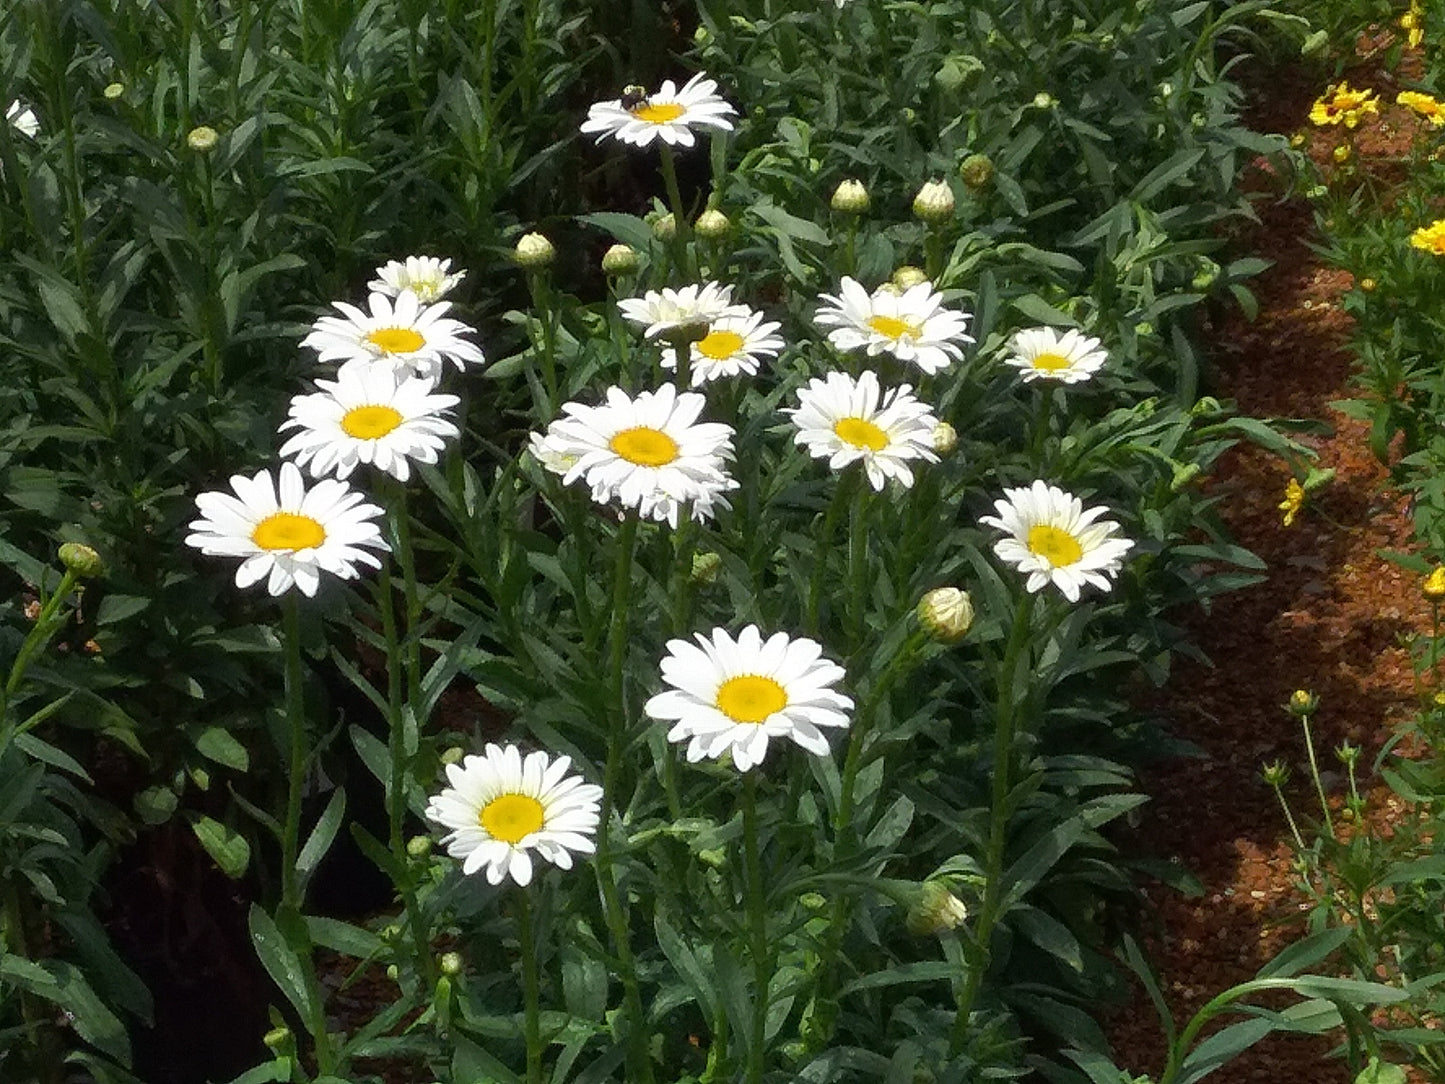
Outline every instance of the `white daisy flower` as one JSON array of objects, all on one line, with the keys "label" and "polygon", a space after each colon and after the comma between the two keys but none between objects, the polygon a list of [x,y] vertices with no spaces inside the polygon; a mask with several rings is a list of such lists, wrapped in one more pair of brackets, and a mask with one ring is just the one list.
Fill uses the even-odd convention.
[{"label": "white daisy flower", "polygon": [[[765,322],[761,312],[745,310],[746,315],[724,315],[713,320],[705,337],[691,345],[690,382],[695,388],[709,381],[743,374],[756,375],[761,359],[775,357],[785,344],[775,333],[782,327],[779,322]],[[676,368],[676,355],[666,351],[662,358],[663,368]]]},{"label": "white daisy flower", "polygon": [[666,287],[659,291],[647,291],[643,297],[623,299],[618,302],[620,314],[627,320],[644,328],[644,338],[652,339],[678,326],[696,323],[711,323],[725,317],[746,317],[752,313],[748,306],[732,303],[732,287],[714,282],[701,284],[693,284],[676,289]]},{"label": "white daisy flower", "polygon": [[235,496],[222,492],[201,493],[195,500],[202,517],[188,524],[193,532],[184,541],[207,555],[244,558],[235,575],[236,586],[246,588],[266,578],[268,592],[275,597],[296,585],[308,598],[316,593],[323,570],[345,580],[358,577],[357,563],[380,569],[382,561],[367,549],[389,551],[377,522],[384,510],[366,502],[364,495],[342,482],[327,478],[307,490],[301,472],[293,462],[280,465],[278,485],[266,469],[249,478],[238,474],[229,480]]},{"label": "white daisy flower", "polygon": [[517,746],[488,744],[483,755],[470,755],[445,768],[451,785],[429,800],[426,817],[451,830],[442,840],[450,856],[462,861],[462,872],[468,876],[485,868],[488,882],[496,886],[509,876],[517,885],[526,886],[533,877],[532,852],[563,870],[572,868],[574,854],[592,854],[595,850],[594,837],[599,825],[602,788],[568,772],[570,758],[536,751],[523,758]]},{"label": "white daisy flower", "polygon": [[1008,536],[996,543],[993,550],[1000,559],[1029,574],[1026,589],[1035,593],[1051,581],[1071,603],[1079,600],[1082,587],[1089,583],[1107,592],[1112,586],[1110,578],[1119,572],[1124,557],[1135,544],[1130,540],[1115,536],[1120,524],[1107,520],[1094,522],[1109,510],[1103,507],[1084,508],[1081,500],[1038,479],[1028,488],[1005,489],[1005,499],[994,501],[998,516],[981,517],[981,522],[1000,529]]},{"label": "white daisy flower", "polygon": [[962,344],[975,342],[966,332],[970,317],[965,313],[943,308],[943,300],[926,280],[900,293],[887,283],[870,295],[858,281],[845,276],[838,296],[821,294],[820,299],[832,305],[819,310],[814,318],[821,326],[835,328],[827,334],[832,345],[841,352],[865,348],[869,357],[888,352],[901,361],[913,363],[927,374],[936,373],[962,357]]},{"label": "white daisy flower", "polygon": [[449,273],[451,260],[432,257],[409,256],[403,261],[392,260],[376,270],[377,278],[367,284],[369,291],[396,298],[404,291],[413,292],[423,304],[436,302],[452,291],[466,275],[465,270]]},{"label": "white daisy flower", "polygon": [[441,416],[461,401],[454,395],[434,394],[432,381],[409,375],[399,376],[391,367],[356,358],[340,367],[335,381],[317,380],[318,393],[295,396],[291,401],[288,419],[279,429],[300,429],[279,449],[281,457],[294,457],[298,466],[307,467],[314,478],[334,473],[340,480],[348,477],[360,463],[368,463],[404,482],[410,477],[410,460],[435,464],[446,440],[459,436],[458,426]]},{"label": "white daisy flower", "polygon": [[912,397],[910,385],[901,385],[882,397],[877,375],[867,370],[856,380],[844,372],[831,372],[823,379],[813,379],[798,394],[800,407],[784,409],[798,429],[795,442],[805,446],[813,457],[828,459],[830,469],[840,470],[861,459],[873,490],[881,491],[889,477],[910,488],[914,478],[908,460],[938,461],[933,445],[933,433],[938,423],[927,405]]},{"label": "white daisy flower", "polygon": [[40,127],[38,118],[33,110],[25,105],[20,99],[12,101],[5,112],[5,119],[20,133],[30,138],[36,137]]},{"label": "white daisy flower", "polygon": [[564,416],[552,422],[542,440],[531,445],[559,463],[562,456],[576,457],[562,478],[567,485],[581,478],[590,486],[593,500],[638,509],[645,517],[665,519],[675,527],[680,504],[694,501],[696,513],[710,514],[713,504],[727,505],[721,493],[733,487],[725,469],[732,456],[732,427],[723,424],[697,422],[706,401],[699,393],[678,393],[673,385],[665,385],[656,391],[643,391],[634,400],[618,387],[608,388],[604,405],[592,406],[571,402],[563,405]]},{"label": "white daisy flower", "polygon": [[842,666],[822,657],[822,646],[809,638],[793,639],[779,632],[764,641],[758,628],[749,624],[735,642],[725,629],[715,628],[709,637],[695,633],[696,645],[680,638],[669,641],[661,666],[662,679],[672,688],[648,699],[643,712],[656,719],[674,722],[666,737],[673,742],[689,741],[686,756],[689,762],[719,757],[729,750],[739,771],[747,771],[763,761],[770,738],[788,738],[812,754],[827,755],[830,746],[820,728],[848,727],[852,699],[830,688],[846,675]]},{"label": "white daisy flower", "polygon": [[734,129],[728,117],[737,113],[736,109],[717,94],[717,83],[698,72],[679,91],[672,80],[665,80],[657,92],[649,95],[640,88],[627,87],[626,97],[592,104],[580,131],[586,134],[597,133],[599,143],[610,135],[623,142],[637,146],[646,146],[658,137],[669,145],[691,147],[695,144],[694,127],[711,127],[726,131]]},{"label": "white daisy flower", "polygon": [[301,344],[317,351],[320,362],[358,358],[385,363],[401,374],[409,371],[431,379],[438,378],[447,359],[463,370],[467,362],[478,363],[485,361],[481,349],[458,336],[475,334],[464,322],[444,317],[451,304],[445,301],[423,307],[421,299],[409,290],[400,292],[393,301],[380,293],[369,294],[369,313],[345,302],[332,303],[344,317],[320,317]]},{"label": "white daisy flower", "polygon": [[1020,370],[1023,381],[1050,380],[1070,384],[1086,381],[1096,373],[1108,359],[1099,339],[1086,336],[1074,329],[1066,330],[1062,335],[1052,327],[1042,326],[1018,331],[1010,342],[1011,355],[1005,358],[1005,363]]}]

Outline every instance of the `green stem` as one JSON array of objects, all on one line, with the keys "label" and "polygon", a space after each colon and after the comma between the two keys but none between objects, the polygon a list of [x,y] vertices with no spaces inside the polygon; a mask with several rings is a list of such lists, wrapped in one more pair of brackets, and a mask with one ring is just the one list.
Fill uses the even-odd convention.
[{"label": "green stem", "polygon": [[0,755],[4,754],[13,736],[17,724],[10,718],[9,709],[11,699],[18,690],[34,656],[48,644],[57,628],[56,613],[74,589],[80,577],[67,568],[56,588],[43,603],[30,631],[18,650],[3,688],[0,692]]},{"label": "green stem", "polygon": [[691,343],[678,342],[672,345],[675,360],[676,386],[681,392],[688,389],[690,378],[690,371]]},{"label": "green stem", "polygon": [[1003,887],[1002,882],[1003,864],[1009,817],[1008,800],[1011,787],[1011,767],[1020,706],[1015,700],[1015,677],[1020,664],[1028,665],[1028,635],[1030,630],[1034,596],[1026,592],[1018,604],[1005,653],[998,673],[989,832],[984,868],[985,880],[984,894],[974,928],[976,956],[959,997],[950,1043],[952,1057],[961,1054],[967,1036],[969,1020],[991,958],[990,943],[993,928],[998,918]]},{"label": "green stem", "polygon": [[848,542],[849,571],[848,604],[850,621],[852,625],[852,644],[860,647],[864,640],[869,597],[868,560],[869,541],[867,527],[867,515],[871,490],[864,477],[861,466],[857,468],[858,475],[857,490],[854,496]]},{"label": "green stem", "polygon": [[766,1042],[766,1029],[769,1007],[769,987],[773,968],[768,946],[764,886],[760,857],[758,819],[756,796],[756,771],[745,773],[743,804],[743,816],[747,890],[746,906],[750,945],[754,974],[752,1034],[750,1038],[746,1078],[747,1084],[758,1084],[762,1079],[765,1066]]},{"label": "green stem", "polygon": [[679,269],[692,276],[696,275],[696,269],[689,255],[692,230],[678,184],[673,149],[663,142],[660,147],[660,164],[675,224],[675,244],[678,255],[677,262]]},{"label": "green stem", "polygon": [[936,285],[943,270],[943,256],[942,237],[938,229],[934,225],[929,225],[926,230],[925,239],[925,271],[930,281]]},{"label": "green stem", "polygon": [[392,494],[390,504],[396,545],[395,556],[402,573],[405,624],[403,630],[402,643],[407,679],[407,701],[416,710],[421,705],[421,650],[420,609],[413,543],[406,487],[403,483],[387,477],[386,482]]},{"label": "green stem", "polygon": [[287,800],[282,839],[282,908],[300,914],[302,901],[296,867],[300,844],[300,826],[303,784],[307,766],[308,754],[302,676],[301,639],[299,624],[299,608],[295,594],[291,593],[283,599],[284,689],[287,726],[289,735],[289,758]]},{"label": "green stem", "polygon": [[808,595],[805,629],[810,635],[817,636],[820,632],[820,614],[823,582],[827,564],[826,556],[831,550],[837,522],[851,494],[849,488],[855,481],[856,476],[849,474],[838,481],[824,516],[821,532],[817,537],[818,546],[812,566]]},{"label": "green stem", "polygon": [[542,1063],[543,1047],[540,1034],[540,1011],[539,970],[535,947],[534,918],[529,888],[518,888],[517,923],[518,922],[524,996],[524,1029],[526,1048],[526,1084],[543,1084]]},{"label": "green stem", "polygon": [[549,284],[546,271],[528,272],[527,279],[533,303],[539,314],[540,332],[540,343],[537,353],[541,360],[542,378],[547,397],[545,417],[552,417],[557,411],[560,401],[555,359],[556,331],[555,307],[551,303]]},{"label": "green stem", "polygon": [[1050,428],[1051,389],[1046,385],[1039,389],[1039,399],[1036,405],[1035,418],[1031,440],[1030,462],[1036,470],[1041,472],[1045,469],[1044,456],[1046,443]]},{"label": "green stem", "polygon": [[[19,993],[23,1030],[29,1039],[30,1053],[29,1064],[35,1075],[35,1084],[60,1084],[65,1078],[63,1054],[56,1031],[54,1009],[22,986]],[[18,887],[12,880],[4,884],[4,930],[3,947],[10,954],[28,961],[31,952],[25,904]]]},{"label": "green stem", "polygon": [[1335,838],[1331,814],[1318,767],[1313,741],[1309,715],[1304,713],[1301,718],[1311,776],[1320,802],[1324,821],[1331,840]]}]

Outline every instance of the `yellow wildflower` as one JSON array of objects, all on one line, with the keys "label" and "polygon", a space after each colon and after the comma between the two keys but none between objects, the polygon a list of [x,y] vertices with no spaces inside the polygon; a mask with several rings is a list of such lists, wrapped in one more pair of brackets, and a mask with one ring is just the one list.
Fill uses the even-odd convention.
[{"label": "yellow wildflower", "polygon": [[1340,163],[1346,162],[1351,157],[1351,147],[1347,144],[1340,144],[1333,149],[1332,155],[1335,162]]},{"label": "yellow wildflower", "polygon": [[1367,89],[1353,90],[1346,81],[1328,86],[1325,94],[1313,104],[1309,116],[1312,123],[1318,126],[1345,124],[1349,128],[1355,128],[1365,113],[1378,113],[1378,99],[1373,92]]},{"label": "yellow wildflower", "polygon": [[1282,520],[1284,527],[1291,527],[1303,506],[1305,498],[1305,491],[1297,479],[1291,478],[1287,484],[1283,501],[1279,503],[1278,507],[1284,514]]},{"label": "yellow wildflower", "polygon": [[1424,580],[1422,586],[1422,591],[1426,597],[1435,600],[1445,597],[1445,566],[1441,566],[1434,569]]},{"label": "yellow wildflower", "polygon": [[1440,219],[1433,222],[1428,226],[1417,229],[1411,234],[1410,243],[1413,247],[1438,255],[1445,255],[1445,219]]},{"label": "yellow wildflower", "polygon": [[1423,118],[1429,121],[1433,127],[1445,127],[1445,105],[1430,95],[1411,91],[1403,91],[1396,97],[1397,104],[1406,106]]},{"label": "yellow wildflower", "polygon": [[1424,33],[1424,13],[1422,5],[1416,0],[1411,0],[1409,10],[1398,19],[1398,25],[1407,32],[1408,45],[1412,49],[1418,48],[1423,41]]}]

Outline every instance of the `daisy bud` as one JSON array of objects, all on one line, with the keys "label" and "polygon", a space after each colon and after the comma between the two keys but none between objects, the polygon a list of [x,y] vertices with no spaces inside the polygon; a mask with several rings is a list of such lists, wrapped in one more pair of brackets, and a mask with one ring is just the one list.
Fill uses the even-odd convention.
[{"label": "daisy bud", "polygon": [[1433,600],[1438,600],[1445,597],[1445,565],[1434,569],[1424,580],[1422,584],[1422,591],[1426,598]]},{"label": "daisy bud", "polygon": [[967,916],[966,906],[940,882],[928,881],[921,885],[917,899],[909,909],[905,922],[907,930],[916,936],[930,936],[955,928],[964,922]]},{"label": "daisy bud", "polygon": [[461,973],[463,969],[463,961],[461,955],[456,952],[448,952],[441,955],[438,960],[438,966],[443,975],[455,976]]},{"label": "daisy bud", "polygon": [[399,979],[399,967],[395,964],[390,964],[385,971],[386,977],[393,982],[397,982]]},{"label": "daisy bud", "polygon": [[1291,695],[1286,709],[1292,714],[1301,718],[1308,718],[1318,710],[1318,698],[1309,691],[1302,689],[1297,689]]},{"label": "daisy bud", "polygon": [[611,246],[604,255],[602,261],[602,268],[606,274],[618,276],[635,274],[638,270],[640,265],[639,252],[627,245],[618,243]]},{"label": "daisy bud", "polygon": [[417,835],[407,841],[406,850],[409,857],[419,860],[429,856],[432,849],[432,841],[429,836]]},{"label": "daisy bud", "polygon": [[987,187],[992,181],[994,170],[994,164],[988,156],[983,154],[972,154],[965,158],[959,169],[960,175],[965,185],[973,190],[980,190]]},{"label": "daisy bud", "polygon": [[1262,776],[1266,783],[1272,787],[1282,787],[1289,777],[1289,771],[1286,765],[1279,759],[1269,764],[1264,765],[1261,770]]},{"label": "daisy bud", "polygon": [[514,259],[520,267],[530,270],[541,270],[550,266],[556,257],[555,248],[547,238],[535,231],[524,235],[518,242],[514,250]]},{"label": "daisy bud", "polygon": [[1352,767],[1357,763],[1362,749],[1346,740],[1333,751],[1336,757],[1345,767]]},{"label": "daisy bud", "polygon": [[459,763],[463,759],[464,751],[461,747],[453,746],[445,750],[440,757],[440,764],[446,765]]},{"label": "daisy bud", "polygon": [[[1051,109],[1057,104],[1057,100],[1050,94],[1046,92],[1040,92],[1034,96],[1033,104],[1035,108],[1042,109]],[[1163,85],[1167,87],[1168,83]]]},{"label": "daisy bud", "polygon": [[861,182],[853,179],[848,179],[841,182],[836,188],[831,198],[831,209],[837,213],[851,215],[861,215],[870,208],[870,194]]},{"label": "daisy bud", "polygon": [[714,552],[696,553],[692,559],[689,580],[694,583],[705,584],[711,584],[716,581],[722,562],[720,555]]},{"label": "daisy bud", "polygon": [[731,223],[727,216],[720,211],[710,208],[702,213],[696,221],[694,228],[697,235],[707,240],[719,240],[726,237],[731,228]]},{"label": "daisy bud", "polygon": [[123,96],[125,88],[120,82],[112,82],[105,87],[103,91],[103,96],[106,100],[113,101],[118,99]]},{"label": "daisy bud", "polygon": [[929,281],[926,272],[916,266],[905,265],[898,268],[892,276],[892,283],[902,290],[906,290],[912,287]]},{"label": "daisy bud", "polygon": [[954,214],[955,204],[953,192],[946,182],[927,182],[919,190],[911,207],[916,217],[931,225],[940,224],[952,218]]},{"label": "daisy bud", "polygon": [[966,635],[974,620],[974,609],[969,593],[954,587],[942,587],[927,592],[918,603],[917,612],[920,623],[935,639],[948,644],[956,643]]},{"label": "daisy bud", "polygon": [[677,231],[675,218],[670,212],[656,218],[652,223],[651,227],[653,235],[658,241],[671,242],[676,236]]},{"label": "daisy bud", "polygon": [[935,85],[944,93],[955,93],[963,89],[985,70],[985,65],[978,57],[970,54],[955,54],[947,57],[933,77]]},{"label": "daisy bud", "polygon": [[289,1028],[282,1026],[271,1029],[263,1036],[263,1044],[269,1049],[275,1051],[278,1055],[285,1056],[289,1053],[294,1053],[294,1036]]},{"label": "daisy bud", "polygon": [[79,543],[69,542],[61,545],[58,551],[59,560],[66,569],[81,578],[96,578],[105,574],[105,568],[103,560],[93,548]]},{"label": "daisy bud", "polygon": [[798,900],[799,904],[808,911],[818,912],[824,910],[828,905],[828,899],[818,892],[808,892],[801,895]]},{"label": "daisy bud", "polygon": [[936,454],[940,457],[945,457],[951,454],[956,449],[958,442],[957,430],[950,423],[940,422],[934,428],[931,435],[931,443]]},{"label": "daisy bud", "polygon": [[195,152],[204,154],[210,152],[217,144],[219,137],[217,132],[214,128],[207,126],[199,126],[191,130],[186,137],[187,146]]}]

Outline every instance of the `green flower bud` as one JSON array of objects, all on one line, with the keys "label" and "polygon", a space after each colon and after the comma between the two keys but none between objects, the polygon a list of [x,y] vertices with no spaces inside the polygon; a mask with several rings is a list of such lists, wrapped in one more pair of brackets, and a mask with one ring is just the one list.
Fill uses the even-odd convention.
[{"label": "green flower bud", "polygon": [[1291,695],[1286,709],[1295,716],[1306,719],[1314,714],[1318,710],[1319,700],[1313,693],[1303,689],[1297,689]]},{"label": "green flower bud", "polygon": [[820,912],[828,906],[828,899],[818,892],[809,892],[801,895],[798,902],[804,909],[815,912]]},{"label": "green flower bud", "polygon": [[940,587],[925,593],[917,607],[917,615],[921,624],[934,638],[943,643],[951,644],[962,640],[973,623],[975,612],[970,596],[966,591],[953,587]]},{"label": "green flower bud", "polygon": [[898,268],[892,276],[892,283],[902,290],[906,290],[918,285],[929,281],[926,272],[920,268],[910,265],[905,265]]},{"label": "green flower bud", "polygon": [[609,275],[619,276],[635,274],[639,270],[640,264],[639,252],[627,245],[618,243],[611,246],[604,255],[602,261],[602,267],[605,273]]},{"label": "green flower bud", "polygon": [[990,157],[983,154],[971,154],[964,159],[959,168],[960,175],[965,185],[975,191],[986,188],[991,184],[994,172],[994,165]]},{"label": "green flower bud", "polygon": [[81,578],[97,578],[105,575],[105,565],[99,554],[92,548],[81,543],[69,542],[61,545],[58,551],[59,560],[66,569]]},{"label": "green flower bud", "polygon": [[214,128],[207,126],[199,126],[191,130],[186,137],[187,146],[195,152],[204,154],[210,152],[217,144],[219,137],[217,132]]},{"label": "green flower bud", "polygon": [[941,92],[952,94],[961,91],[974,81],[985,69],[984,63],[976,56],[969,54],[954,54],[945,58],[942,64],[933,77],[934,82]]},{"label": "green flower bud", "polygon": [[851,215],[861,215],[869,209],[870,199],[868,191],[861,182],[853,179],[848,179],[841,182],[835,189],[831,198],[831,209],[837,213]]},{"label": "green flower bud", "polygon": [[922,884],[917,898],[908,911],[905,923],[907,930],[916,936],[930,936],[955,928],[964,922],[967,916],[966,906],[943,884],[936,881],[927,881]]},{"label": "green flower bud", "polygon": [[409,857],[420,860],[428,857],[431,853],[433,844],[430,837],[422,835],[412,836],[407,842],[406,849]]},{"label": "green flower bud", "polygon": [[263,1044],[283,1057],[289,1052],[294,1052],[294,1038],[290,1029],[284,1026],[270,1029],[263,1037]]},{"label": "green flower bud", "polygon": [[112,82],[103,89],[103,96],[106,100],[111,101],[117,100],[123,96],[125,90],[124,85],[118,82]]},{"label": "green flower bud", "polygon": [[443,975],[455,976],[461,973],[463,969],[463,960],[460,954],[456,952],[448,952],[441,955],[438,960],[438,966]]},{"label": "green flower bud", "polygon": [[931,434],[931,441],[933,449],[938,456],[945,457],[953,453],[958,443],[958,434],[954,426],[947,422],[939,422],[934,428]]},{"label": "green flower bud", "polygon": [[1034,107],[1042,110],[1053,109],[1057,104],[1057,99],[1047,92],[1040,92],[1035,95],[1032,103]]},{"label": "green flower bud", "polygon": [[1261,774],[1266,783],[1272,787],[1281,787],[1286,783],[1289,777],[1288,767],[1279,759],[1262,767]]},{"label": "green flower bud", "polygon": [[710,208],[702,213],[696,221],[694,228],[698,236],[708,240],[719,240],[727,236],[731,228],[731,222],[725,214],[715,209]]},{"label": "green flower bud", "polygon": [[669,242],[676,238],[677,229],[675,217],[670,213],[666,213],[653,220],[651,226],[653,237],[660,241]]},{"label": "green flower bud", "polygon": [[514,250],[514,259],[519,266],[529,270],[540,270],[549,267],[555,259],[556,252],[554,247],[548,239],[539,233],[531,232],[522,236]]},{"label": "green flower bud", "polygon": [[926,182],[920,189],[915,197],[912,207],[915,216],[932,226],[949,220],[954,216],[955,204],[952,190],[947,182]]}]

